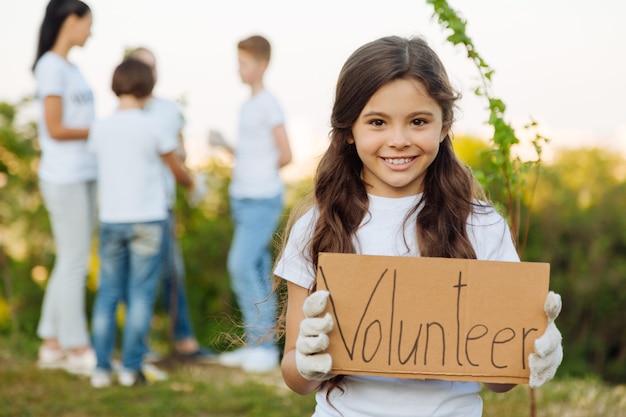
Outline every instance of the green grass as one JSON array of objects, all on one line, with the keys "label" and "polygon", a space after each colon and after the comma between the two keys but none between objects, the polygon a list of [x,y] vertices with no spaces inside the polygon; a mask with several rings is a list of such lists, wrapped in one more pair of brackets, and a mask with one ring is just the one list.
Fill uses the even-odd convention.
[{"label": "green grass", "polygon": [[[626,385],[611,386],[595,378],[581,379],[557,378],[535,390],[536,412],[536,417],[626,417]],[[487,391],[483,392],[484,409],[483,417],[530,417],[530,389],[526,386],[519,386],[506,393],[497,394]]]},{"label": "green grass", "polygon": [[0,417],[102,417],[106,416],[197,417],[218,417],[243,416],[259,417],[306,416],[314,406],[314,398],[310,396],[299,396],[286,389],[282,384],[279,372],[261,376],[247,376],[235,370],[227,369],[217,365],[190,365],[180,364],[169,371],[169,380],[144,386],[127,388],[118,386],[102,389],[95,389],[90,386],[88,378],[68,374],[60,370],[39,370],[34,363],[34,358],[28,359],[15,354],[7,355],[5,350],[0,358]]},{"label": "green grass", "polygon": [[[105,389],[93,389],[87,378],[70,375],[62,371],[36,369],[34,346],[10,348],[11,343],[6,339],[0,339],[0,417],[103,417],[107,416],[162,417],[232,417],[236,416],[265,417],[302,417],[311,415],[314,408],[314,395],[300,396],[290,391],[284,386],[279,372],[261,376],[252,376],[216,365],[192,365],[177,363],[169,369],[169,380],[140,387],[127,388],[116,386]],[[611,417],[626,416],[626,385],[610,386],[596,379],[557,379],[536,390],[536,417],[583,417],[594,416]],[[507,393],[499,394],[484,391],[484,417],[529,417],[530,392],[527,386],[519,386]]]}]

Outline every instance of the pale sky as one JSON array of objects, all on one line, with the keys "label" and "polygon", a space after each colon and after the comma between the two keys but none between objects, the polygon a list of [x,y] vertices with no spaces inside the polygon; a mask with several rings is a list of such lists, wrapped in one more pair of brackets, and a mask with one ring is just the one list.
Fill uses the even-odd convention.
[{"label": "pale sky", "polygon": [[[208,129],[220,129],[229,140],[235,140],[238,107],[249,95],[249,89],[241,84],[237,72],[236,45],[239,40],[252,34],[262,34],[272,42],[273,56],[266,77],[266,87],[275,93],[283,106],[296,161],[315,156],[324,149],[337,74],[348,55],[363,43],[385,35],[423,36],[440,55],[456,88],[464,94],[454,128],[455,133],[485,136],[486,104],[472,93],[478,82],[478,72],[465,57],[461,47],[453,47],[444,39],[447,34],[432,17],[432,8],[423,0],[319,0],[312,2],[273,0],[204,1],[200,0],[88,0],[94,16],[92,35],[83,49],[73,49],[70,57],[81,69],[94,91],[98,117],[104,117],[114,110],[116,101],[110,87],[112,71],[119,62],[125,47],[148,46],[157,54],[159,78],[155,93],[171,98],[185,97],[186,138],[192,152],[205,152]],[[449,4],[468,21],[467,31],[477,50],[496,72],[493,85],[495,95],[507,104],[506,118],[517,128],[534,119],[539,123],[540,132],[552,140],[551,148],[595,146],[626,152],[626,1],[618,0],[470,0],[449,0]],[[1,71],[0,100],[14,101],[33,92],[34,83],[30,69],[35,54],[38,32],[47,0],[0,0],[0,43]]]}]

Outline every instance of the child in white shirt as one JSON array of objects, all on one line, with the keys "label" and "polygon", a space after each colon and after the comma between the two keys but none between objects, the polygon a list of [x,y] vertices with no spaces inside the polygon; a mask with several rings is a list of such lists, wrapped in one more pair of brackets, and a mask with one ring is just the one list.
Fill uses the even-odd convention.
[{"label": "child in white shirt", "polygon": [[107,118],[94,122],[87,145],[97,158],[99,187],[100,253],[99,287],[93,310],[92,323],[93,344],[96,352],[97,366],[90,381],[95,388],[111,385],[112,355],[115,344],[116,307],[120,301],[126,301],[125,319],[121,350],[122,368],[119,373],[119,383],[126,386],[138,384],[145,380],[141,370],[144,351],[144,340],[149,331],[157,285],[162,270],[165,235],[167,228],[168,210],[165,177],[162,170],[162,160],[166,162],[179,184],[189,189],[193,189],[193,181],[175,153],[179,143],[170,135],[164,134],[152,124],[152,120],[143,110],[146,100],[150,96],[155,82],[151,68],[139,60],[129,59],[122,62],[114,71],[112,87],[119,100],[119,109]]}]

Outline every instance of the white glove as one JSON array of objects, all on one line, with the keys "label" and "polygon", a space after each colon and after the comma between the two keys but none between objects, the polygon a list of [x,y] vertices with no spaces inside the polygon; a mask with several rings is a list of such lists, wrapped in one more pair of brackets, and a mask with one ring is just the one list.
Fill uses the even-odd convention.
[{"label": "white glove", "polygon": [[227,146],[226,142],[223,136],[219,131],[215,130],[211,130],[209,131],[208,140],[210,145],[213,146],[219,147],[223,147]]},{"label": "white glove", "polygon": [[192,207],[198,206],[206,197],[208,193],[207,178],[207,174],[203,172],[199,172],[194,175],[194,189],[190,192],[188,197],[189,203]]},{"label": "white glove", "polygon": [[299,372],[306,379],[310,380],[325,381],[335,376],[329,373],[332,367],[332,359],[329,353],[320,353],[327,349],[329,342],[328,333],[332,330],[333,326],[332,316],[328,312],[322,317],[316,317],[324,312],[329,294],[329,291],[316,291],[307,297],[303,305],[303,311],[305,316],[300,325],[300,332],[296,342],[296,365]]},{"label": "white glove", "polygon": [[544,308],[547,318],[547,326],[543,335],[536,339],[534,343],[535,351],[529,355],[529,366],[530,372],[529,387],[536,388],[553,378],[563,358],[562,337],[554,322],[561,310],[562,304],[560,295],[550,291],[545,301]]}]

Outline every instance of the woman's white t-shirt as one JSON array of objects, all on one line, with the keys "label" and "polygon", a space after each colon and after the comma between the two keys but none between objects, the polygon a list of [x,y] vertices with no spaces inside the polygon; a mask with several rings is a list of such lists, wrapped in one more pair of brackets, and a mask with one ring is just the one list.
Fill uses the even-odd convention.
[{"label": "woman's white t-shirt", "polygon": [[51,138],[45,121],[44,104],[44,99],[49,96],[59,96],[62,100],[62,122],[66,127],[81,129],[89,129],[95,117],[94,102],[92,91],[77,67],[54,52],[48,51],[38,61],[35,67],[36,92],[39,108],[38,124],[39,142],[41,149],[41,159],[38,172],[39,178],[47,182],[59,184],[64,184],[88,181],[96,179],[96,171],[95,158],[87,151],[86,140],[72,140],[62,141]]},{"label": "woman's white t-shirt", "polygon": [[[397,417],[435,416],[440,417],[478,417],[482,415],[482,400],[478,394],[481,388],[478,382],[458,382],[438,380],[419,380],[346,375],[341,384],[343,390],[335,388],[330,394],[330,404],[326,399],[328,384],[324,384],[316,394],[317,404],[314,417],[346,416]],[[396,256],[420,256],[416,239],[414,225],[405,229],[405,217],[408,211],[415,206],[422,194],[401,198],[387,198],[369,195],[369,210],[356,234],[355,245],[358,254]],[[506,221],[492,207],[477,206],[467,222],[467,233],[479,260],[519,261]],[[315,273],[305,251],[318,215],[317,210],[313,207],[297,221],[291,231],[283,253],[276,266],[274,274],[303,288],[310,288],[315,281]]]}]

